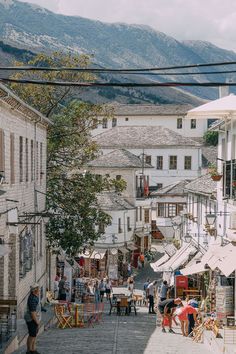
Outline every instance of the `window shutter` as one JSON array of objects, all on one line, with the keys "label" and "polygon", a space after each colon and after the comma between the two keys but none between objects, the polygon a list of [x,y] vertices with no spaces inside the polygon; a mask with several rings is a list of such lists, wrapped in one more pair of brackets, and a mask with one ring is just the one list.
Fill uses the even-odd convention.
[{"label": "window shutter", "polygon": [[12,132],[10,135],[10,180],[11,184],[14,184],[15,182],[15,148],[14,135]]},{"label": "window shutter", "polygon": [[4,132],[1,128],[0,130],[0,173],[5,173],[5,139]]}]

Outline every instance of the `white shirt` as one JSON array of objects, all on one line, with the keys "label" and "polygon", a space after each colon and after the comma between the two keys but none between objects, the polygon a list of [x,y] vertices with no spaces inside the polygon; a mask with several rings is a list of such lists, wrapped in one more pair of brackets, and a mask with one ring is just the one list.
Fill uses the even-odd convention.
[{"label": "white shirt", "polygon": [[147,288],[148,289],[148,293],[149,295],[154,296],[154,290],[155,288],[153,283],[150,283]]}]

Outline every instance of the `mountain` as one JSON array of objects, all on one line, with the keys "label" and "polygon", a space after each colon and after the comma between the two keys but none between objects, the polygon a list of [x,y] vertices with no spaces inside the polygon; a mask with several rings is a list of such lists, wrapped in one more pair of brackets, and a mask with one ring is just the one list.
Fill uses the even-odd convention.
[{"label": "mountain", "polygon": [[[222,49],[203,41],[179,41],[147,26],[137,25],[129,25],[121,23],[110,24],[79,17],[59,15],[38,6],[13,0],[0,0],[0,39],[4,45],[32,52],[59,50],[92,55],[93,62],[99,66],[117,68],[145,67],[177,65],[181,65],[217,61],[236,60],[236,53]],[[114,99],[119,101],[123,97],[128,97],[128,101],[164,102],[185,103],[199,104],[197,96],[208,99],[217,97],[217,89],[199,88],[194,87],[186,89],[157,88],[123,89],[94,89],[93,97],[97,96],[97,100],[101,99],[106,100]],[[147,76],[106,76],[102,77],[107,81],[121,80],[138,82],[160,81],[164,79],[153,75]],[[168,76],[168,81],[190,81],[188,76]],[[209,75],[196,76],[191,80],[196,81],[201,80],[205,81],[210,79]],[[210,80],[224,81],[227,76],[217,75]],[[199,72],[199,68],[190,71]],[[0,46],[0,60],[2,59]]]}]

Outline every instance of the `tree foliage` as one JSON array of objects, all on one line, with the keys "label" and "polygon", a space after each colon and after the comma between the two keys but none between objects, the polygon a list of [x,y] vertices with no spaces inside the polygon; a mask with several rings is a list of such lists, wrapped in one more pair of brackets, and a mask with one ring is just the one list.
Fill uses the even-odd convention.
[{"label": "tree foliage", "polygon": [[[104,116],[108,118],[112,116],[112,111],[105,106],[93,105],[73,100],[70,100],[71,87],[59,89],[54,86],[22,85],[14,84],[13,88],[20,97],[49,117],[53,121],[53,125],[49,127],[48,134],[47,189],[47,206],[54,216],[50,218],[47,228],[47,238],[50,245],[62,248],[69,255],[74,255],[83,247],[88,244],[92,244],[102,235],[104,228],[99,226],[107,226],[111,221],[111,217],[101,210],[97,202],[97,195],[103,191],[115,188],[119,190],[125,187],[124,181],[117,181],[109,178],[95,175],[85,171],[89,162],[99,155],[98,147],[91,138],[91,131],[99,118]],[[89,58],[83,56],[75,57],[55,53],[50,58],[44,54],[37,56],[33,61],[29,62],[30,65],[57,66],[77,66],[86,67]],[[33,72],[31,77],[40,79],[81,80],[89,80],[92,76],[73,73],[49,72]]]},{"label": "tree foliage", "polygon": [[218,132],[216,131],[209,131],[205,132],[205,133],[203,137],[205,144],[211,146],[217,146],[218,144]]}]

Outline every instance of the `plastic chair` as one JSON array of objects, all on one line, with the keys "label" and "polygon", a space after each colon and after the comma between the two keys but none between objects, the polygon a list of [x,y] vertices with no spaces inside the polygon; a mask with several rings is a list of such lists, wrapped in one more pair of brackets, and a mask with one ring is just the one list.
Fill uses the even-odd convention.
[{"label": "plastic chair", "polygon": [[93,326],[93,324],[95,321],[95,305],[91,303],[87,303],[85,304],[84,305],[84,320],[86,324],[87,322],[88,327]]}]

